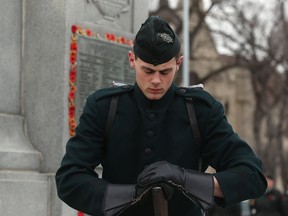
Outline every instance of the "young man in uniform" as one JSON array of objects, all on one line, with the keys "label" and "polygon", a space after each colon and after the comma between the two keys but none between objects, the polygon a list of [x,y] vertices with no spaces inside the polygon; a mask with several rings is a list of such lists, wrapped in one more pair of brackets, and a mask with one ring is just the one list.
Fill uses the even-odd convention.
[{"label": "young man in uniform", "polygon": [[[97,91],[88,97],[75,136],[68,141],[65,155],[59,169],[56,174],[56,182],[59,197],[71,207],[91,215],[153,215],[151,200],[151,188],[155,186],[162,186],[168,201],[169,216],[201,215],[202,210],[215,203],[221,207],[229,206],[244,200],[259,197],[266,191],[266,180],[262,173],[261,161],[255,155],[249,145],[245,142],[233,131],[224,114],[223,106],[204,90],[197,88],[188,88],[176,87],[173,83],[174,77],[182,62],[183,58],[180,54],[180,43],[176,35],[167,22],[159,17],[151,16],[143,23],[135,38],[133,52],[128,53],[130,66],[135,69],[136,81],[134,85],[127,85],[120,87],[102,89]],[[201,138],[201,147],[196,142],[196,136],[191,127],[191,117],[187,109],[187,102],[193,100],[194,107]],[[105,133],[111,99],[116,95],[118,96],[118,104],[115,117],[109,133]],[[201,157],[202,171],[209,165],[218,171],[214,174],[208,174],[198,171],[199,163]],[[103,168],[102,178],[98,177],[94,170],[100,163]]]}]

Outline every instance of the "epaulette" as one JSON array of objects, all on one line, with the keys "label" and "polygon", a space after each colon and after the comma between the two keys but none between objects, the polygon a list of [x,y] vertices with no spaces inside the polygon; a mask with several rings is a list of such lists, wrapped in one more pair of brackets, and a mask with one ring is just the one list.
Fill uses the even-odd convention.
[{"label": "epaulette", "polygon": [[133,85],[124,84],[122,85],[114,85],[113,83],[113,86],[97,90],[98,91],[94,92],[94,98],[97,100],[103,98],[111,97],[117,95],[119,95],[132,91],[134,87]]},{"label": "epaulette", "polygon": [[177,91],[178,95],[185,97],[191,97],[195,100],[197,100],[202,101],[206,103],[210,106],[215,102],[215,98],[210,94],[206,91],[204,89],[203,84],[197,84],[199,85],[195,85],[187,87],[177,87]]}]

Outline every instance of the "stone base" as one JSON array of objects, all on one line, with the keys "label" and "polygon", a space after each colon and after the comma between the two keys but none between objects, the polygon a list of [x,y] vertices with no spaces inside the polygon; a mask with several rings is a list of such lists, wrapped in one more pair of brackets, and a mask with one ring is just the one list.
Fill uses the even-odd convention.
[{"label": "stone base", "polygon": [[20,216],[18,215],[27,216],[77,216],[77,211],[71,208],[64,203],[57,197],[55,184],[55,180],[54,174],[41,174],[36,172],[4,171],[0,171],[0,215],[7,216]]},{"label": "stone base", "polygon": [[47,176],[32,172],[24,172],[4,171],[0,171],[0,215],[18,216],[21,215],[38,216],[42,215],[43,216],[47,215],[48,210],[49,184],[48,186]]},{"label": "stone base", "polygon": [[29,170],[38,171],[40,166],[40,160],[41,156],[40,152],[36,151],[31,144],[27,137],[27,135],[25,132],[25,128],[24,117],[18,115],[14,115],[0,114],[0,138],[1,136],[0,143],[0,170]]}]

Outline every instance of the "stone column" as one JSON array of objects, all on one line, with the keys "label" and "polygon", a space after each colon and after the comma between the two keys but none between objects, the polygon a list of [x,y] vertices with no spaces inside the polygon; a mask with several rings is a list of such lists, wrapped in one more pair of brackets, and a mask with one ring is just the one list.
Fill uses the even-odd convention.
[{"label": "stone column", "polygon": [[0,23],[1,27],[0,42],[1,46],[0,53],[1,56],[0,61],[0,96],[1,100],[0,107],[0,170],[29,170],[38,171],[40,166],[40,153],[33,148],[27,135],[25,118],[23,114],[23,98],[22,89],[23,85],[22,78],[23,73],[21,72],[22,63],[21,59],[22,49],[22,1],[16,1],[14,2],[5,2],[1,3],[0,12],[1,21]]},{"label": "stone column", "polygon": [[[35,216],[40,215],[47,211],[47,195],[48,190],[47,177],[39,173],[41,158],[42,156],[40,152],[34,148],[29,138],[27,131],[27,119],[24,113],[23,104],[24,99],[23,94],[23,73],[22,69],[23,63],[22,59],[23,49],[22,31],[23,5],[22,1],[5,1],[1,3],[0,12],[0,27],[1,31],[0,38],[0,97],[1,101],[0,106],[0,215],[8,215],[12,216],[21,215],[31,215]],[[42,203],[36,204],[38,199]]]}]

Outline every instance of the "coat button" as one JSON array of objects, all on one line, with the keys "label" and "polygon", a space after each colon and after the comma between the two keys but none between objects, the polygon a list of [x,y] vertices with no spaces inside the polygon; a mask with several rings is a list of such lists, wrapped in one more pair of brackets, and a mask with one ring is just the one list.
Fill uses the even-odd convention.
[{"label": "coat button", "polygon": [[149,137],[153,137],[154,133],[152,130],[148,130],[150,131],[147,131],[147,136]]},{"label": "coat button", "polygon": [[185,88],[181,88],[177,91],[181,94],[185,94],[186,93],[186,89]]},{"label": "coat button", "polygon": [[149,119],[153,121],[153,119],[154,121],[156,117],[155,113],[149,113],[148,118],[149,116]]},{"label": "coat button", "polygon": [[152,153],[152,149],[150,148],[145,148],[144,152],[145,152],[146,155],[148,155]]}]

